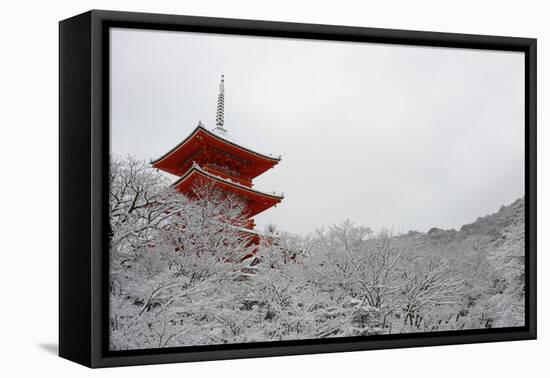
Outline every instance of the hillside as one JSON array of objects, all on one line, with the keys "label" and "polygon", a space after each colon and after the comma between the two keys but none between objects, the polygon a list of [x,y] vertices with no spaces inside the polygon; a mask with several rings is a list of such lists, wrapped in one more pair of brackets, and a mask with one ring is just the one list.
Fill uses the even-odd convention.
[{"label": "hillside", "polygon": [[433,228],[426,233],[410,232],[397,238],[406,243],[411,248],[417,250],[430,250],[453,256],[458,270],[464,270],[472,282],[472,287],[485,287],[485,290],[472,291],[467,299],[469,308],[483,307],[483,314],[490,313],[494,314],[491,326],[520,326],[524,324],[525,275],[525,199],[521,198],[506,206],[502,206],[498,212],[481,217],[472,223],[464,225],[458,230],[445,230]]},{"label": "hillside", "polygon": [[500,246],[504,244],[517,243],[523,243],[524,217],[525,212],[524,199],[522,198],[515,201],[511,205],[501,207],[498,212],[480,217],[472,223],[463,225],[458,231],[453,229],[445,230],[434,227],[426,233],[411,231],[403,236],[408,239],[413,240],[421,244],[438,245],[450,245],[470,240],[470,241],[482,239],[484,243],[493,246]]}]

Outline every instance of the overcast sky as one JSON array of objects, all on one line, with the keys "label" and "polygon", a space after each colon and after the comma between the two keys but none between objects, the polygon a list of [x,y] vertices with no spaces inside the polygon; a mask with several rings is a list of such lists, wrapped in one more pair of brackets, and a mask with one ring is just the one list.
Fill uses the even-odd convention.
[{"label": "overcast sky", "polygon": [[283,203],[255,217],[258,228],[274,222],[280,230],[305,234],[315,229],[348,219],[377,230],[385,227],[395,232],[426,231],[432,227],[455,228],[490,213],[524,195],[524,58],[522,53],[390,45],[233,36],[188,33],[114,29],[111,33],[111,152],[149,160],[158,158],[187,137],[200,120],[209,128],[214,128],[220,74],[225,74],[225,127],[233,138],[257,151],[282,155],[281,163],[255,180],[255,188],[285,193]]}]

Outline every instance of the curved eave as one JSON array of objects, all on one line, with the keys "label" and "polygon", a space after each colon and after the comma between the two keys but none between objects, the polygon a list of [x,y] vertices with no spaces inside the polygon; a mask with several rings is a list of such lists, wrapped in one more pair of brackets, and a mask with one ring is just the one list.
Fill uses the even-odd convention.
[{"label": "curved eave", "polygon": [[174,182],[171,186],[176,188],[184,181],[188,178],[195,173],[202,176],[215,181],[221,184],[227,185],[234,188],[236,192],[237,191],[242,191],[258,195],[280,201],[285,198],[284,196],[260,191],[251,188],[221,177],[214,175],[203,170],[200,167],[194,166],[188,170],[187,173]]},{"label": "curved eave", "polygon": [[255,229],[249,229],[240,227],[238,230],[243,233],[260,238],[271,239],[278,239],[280,238],[276,235],[266,235],[265,233]]},{"label": "curved eave", "polygon": [[274,164],[278,163],[281,159],[281,157],[275,157],[263,154],[242,146],[223,137],[207,129],[201,125],[198,125],[190,134],[190,135],[177,145],[165,154],[156,160],[152,161],[151,160],[151,164],[156,165],[164,160],[184,146],[187,143],[195,137],[195,135],[202,131],[221,142],[243,151],[247,153],[274,163]]}]

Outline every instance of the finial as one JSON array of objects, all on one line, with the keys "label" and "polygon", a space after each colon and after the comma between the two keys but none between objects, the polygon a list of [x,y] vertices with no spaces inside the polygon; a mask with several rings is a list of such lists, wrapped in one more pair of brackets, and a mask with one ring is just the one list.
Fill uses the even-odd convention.
[{"label": "finial", "polygon": [[221,77],[221,81],[219,87],[219,91],[217,108],[216,117],[216,128],[218,128],[224,130],[223,126],[224,124],[224,76],[222,73]]}]

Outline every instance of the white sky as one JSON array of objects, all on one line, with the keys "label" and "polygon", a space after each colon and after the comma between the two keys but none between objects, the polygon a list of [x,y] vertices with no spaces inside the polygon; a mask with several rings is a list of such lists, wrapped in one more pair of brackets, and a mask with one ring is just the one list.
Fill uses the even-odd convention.
[{"label": "white sky", "polygon": [[259,229],[272,222],[285,231],[305,234],[315,229],[348,219],[377,230],[385,227],[397,232],[412,230],[425,231],[432,227],[455,228],[490,213],[524,195],[524,53],[423,47],[233,36],[172,32],[114,29],[111,33],[111,152],[149,160],[158,158],[185,138],[201,120],[209,129],[214,127],[220,74],[225,73],[225,127],[233,138],[258,151],[283,155],[280,164],[255,180],[255,188],[286,193],[283,203],[255,217]]}]

